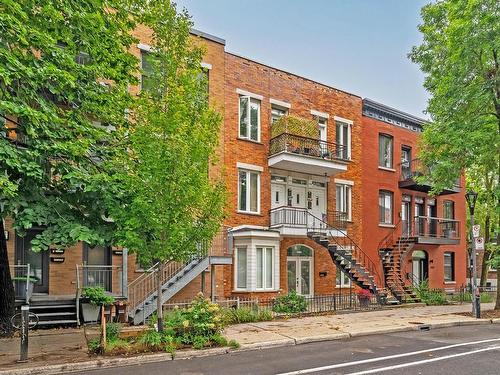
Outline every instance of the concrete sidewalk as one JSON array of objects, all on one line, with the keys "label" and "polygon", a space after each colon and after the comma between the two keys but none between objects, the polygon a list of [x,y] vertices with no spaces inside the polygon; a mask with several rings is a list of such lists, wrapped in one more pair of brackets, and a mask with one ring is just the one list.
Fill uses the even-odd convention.
[{"label": "concrete sidewalk", "polygon": [[[296,345],[309,342],[342,339],[364,335],[379,334],[418,329],[424,327],[434,328],[474,324],[488,324],[493,322],[488,319],[476,319],[455,313],[469,312],[471,308],[469,304],[448,306],[403,307],[393,308],[377,311],[306,317],[255,323],[234,325],[227,328],[224,334],[228,340],[233,339],[240,343],[242,350],[247,350],[278,346]],[[35,330],[30,336],[29,363],[16,363],[19,353],[19,338],[7,339],[0,339],[0,375],[9,374],[53,374],[70,371],[81,371],[105,367],[125,366],[142,362],[152,362],[172,360],[172,356],[168,353],[151,354],[134,357],[106,357],[90,358],[87,354],[85,334],[83,329]],[[175,360],[201,356],[223,354],[231,350],[224,348],[214,348],[216,349],[180,351],[175,354]],[[482,311],[493,309],[494,304],[482,304]]]}]

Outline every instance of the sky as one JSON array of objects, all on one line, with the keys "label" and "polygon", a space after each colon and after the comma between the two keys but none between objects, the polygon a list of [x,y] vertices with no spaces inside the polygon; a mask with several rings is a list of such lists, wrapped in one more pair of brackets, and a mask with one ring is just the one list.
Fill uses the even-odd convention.
[{"label": "sky", "polygon": [[412,46],[420,44],[421,37],[417,27],[420,22],[420,8],[430,0],[217,0],[174,0],[180,9],[185,7],[193,18],[195,28],[226,40],[226,50],[251,59],[385,104],[420,117],[427,118],[424,112],[429,94],[422,86],[424,77],[417,66],[406,57]]}]

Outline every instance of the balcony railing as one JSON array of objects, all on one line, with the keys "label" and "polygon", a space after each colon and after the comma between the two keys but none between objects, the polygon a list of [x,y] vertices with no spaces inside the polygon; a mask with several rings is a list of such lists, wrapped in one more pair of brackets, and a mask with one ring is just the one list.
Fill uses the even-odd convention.
[{"label": "balcony railing", "polygon": [[317,139],[300,136],[288,133],[283,133],[270,140],[270,149],[269,154],[274,155],[283,152],[291,153],[328,160],[336,161],[340,160],[349,161],[350,159],[347,147],[342,145]]},{"label": "balcony railing", "polygon": [[329,227],[340,229],[345,229],[347,225],[347,217],[346,213],[335,211],[330,211],[321,218],[316,219],[314,215],[310,215],[311,211],[305,208],[300,208],[285,206],[270,209],[270,227],[285,226],[295,228],[302,228],[313,227],[321,229],[327,229]]},{"label": "balcony railing", "polygon": [[423,216],[415,216],[412,221],[406,220],[402,220],[402,235],[404,236],[429,238],[438,240],[440,239],[456,241],[460,241],[460,222],[456,220],[452,219]]},{"label": "balcony railing", "polygon": [[[431,189],[430,183],[426,182],[418,182],[415,180],[421,177],[430,175],[432,167],[426,165],[419,159],[412,159],[414,160],[402,162],[398,165],[399,169],[399,187],[404,188],[420,191],[427,192]],[[458,192],[460,188],[460,179],[457,179],[451,188],[444,189],[442,194],[450,194]]]}]

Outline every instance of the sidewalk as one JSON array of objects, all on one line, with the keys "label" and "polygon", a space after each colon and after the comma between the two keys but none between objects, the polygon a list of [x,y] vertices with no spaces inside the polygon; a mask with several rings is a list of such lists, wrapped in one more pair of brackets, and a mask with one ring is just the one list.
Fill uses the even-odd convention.
[{"label": "sidewalk", "polygon": [[[294,345],[317,341],[340,339],[364,335],[377,334],[412,330],[424,326],[435,328],[457,325],[478,324],[487,324],[492,322],[487,319],[477,320],[473,318],[455,314],[470,311],[470,304],[448,306],[402,307],[376,311],[345,314],[316,316],[229,326],[224,333],[228,340],[233,339],[241,344],[241,350],[247,350],[277,346]],[[19,338],[7,339],[0,339],[0,374],[52,374],[75,370],[83,371],[87,369],[134,364],[138,362],[147,362],[171,360],[170,354],[166,353],[144,355],[137,357],[122,358],[104,357],[92,358],[87,355],[86,341],[83,329],[57,329],[30,332],[29,363],[16,363],[19,353]],[[217,348],[217,349],[181,351],[176,352],[176,359],[227,353],[228,348]],[[495,304],[482,304],[482,311],[492,309]]]}]

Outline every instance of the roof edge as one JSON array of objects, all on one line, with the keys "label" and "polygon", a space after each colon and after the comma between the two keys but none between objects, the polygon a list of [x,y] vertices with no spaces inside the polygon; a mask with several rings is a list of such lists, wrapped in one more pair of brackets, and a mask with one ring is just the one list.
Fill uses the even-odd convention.
[{"label": "roof edge", "polygon": [[206,33],[197,29],[191,28],[190,31],[191,34],[195,35],[208,40],[221,44],[225,46],[226,44],[226,40],[211,34]]}]

